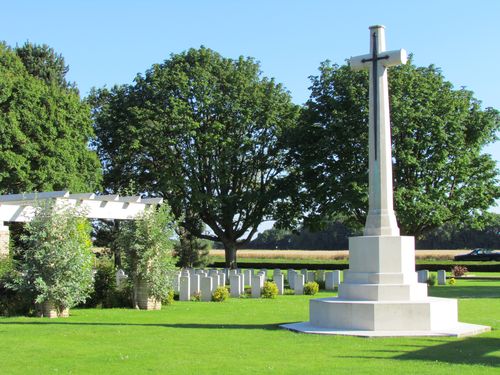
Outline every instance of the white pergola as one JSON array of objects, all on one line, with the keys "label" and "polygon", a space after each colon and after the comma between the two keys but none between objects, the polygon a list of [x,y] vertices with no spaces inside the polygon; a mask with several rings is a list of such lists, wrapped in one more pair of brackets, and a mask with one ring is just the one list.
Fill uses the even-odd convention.
[{"label": "white pergola", "polygon": [[139,214],[163,202],[163,198],[142,198],[138,196],[98,195],[91,193],[70,194],[70,191],[56,191],[54,192],[48,192],[21,194],[0,195],[0,254],[8,253],[8,246],[9,234],[8,227],[4,226],[4,222],[29,222],[34,216],[37,205],[44,201],[51,200],[55,200],[57,205],[68,207],[81,207],[83,212],[88,219],[107,219],[132,220]]}]

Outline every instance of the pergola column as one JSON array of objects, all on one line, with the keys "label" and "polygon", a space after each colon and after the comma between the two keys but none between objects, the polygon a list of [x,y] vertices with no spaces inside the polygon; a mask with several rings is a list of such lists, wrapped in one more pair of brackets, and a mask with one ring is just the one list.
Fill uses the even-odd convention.
[{"label": "pergola column", "polygon": [[3,226],[3,222],[0,222],[0,258],[8,257],[9,253],[9,242],[10,238],[9,227],[4,225]]}]

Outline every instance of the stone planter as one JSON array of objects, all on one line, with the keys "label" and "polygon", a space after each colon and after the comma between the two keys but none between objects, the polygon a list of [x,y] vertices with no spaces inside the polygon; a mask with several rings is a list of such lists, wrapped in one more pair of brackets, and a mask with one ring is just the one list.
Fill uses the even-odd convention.
[{"label": "stone planter", "polygon": [[57,310],[54,305],[52,301],[46,301],[39,305],[39,317],[55,318],[60,317],[69,317],[69,308],[64,309],[61,313],[58,314]]},{"label": "stone planter", "polygon": [[142,280],[143,279],[139,279],[134,281],[134,294],[133,299],[134,307],[138,309],[149,310],[161,310],[161,301],[159,301],[154,298],[149,296],[149,286],[146,281]]}]

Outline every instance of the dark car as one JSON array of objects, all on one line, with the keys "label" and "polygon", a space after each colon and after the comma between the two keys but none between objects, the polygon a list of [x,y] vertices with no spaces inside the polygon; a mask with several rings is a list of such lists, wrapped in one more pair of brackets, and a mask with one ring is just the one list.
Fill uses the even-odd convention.
[{"label": "dark car", "polygon": [[454,257],[454,261],[500,261],[500,252],[482,248],[478,248],[473,250],[468,254],[458,255]]}]

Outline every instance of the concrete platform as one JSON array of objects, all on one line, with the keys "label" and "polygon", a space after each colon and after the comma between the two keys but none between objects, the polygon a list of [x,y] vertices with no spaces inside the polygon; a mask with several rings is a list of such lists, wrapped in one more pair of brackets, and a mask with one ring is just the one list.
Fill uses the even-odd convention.
[{"label": "concrete platform", "polygon": [[475,335],[490,331],[491,327],[464,323],[459,323],[454,327],[449,328],[445,330],[438,330],[404,331],[400,330],[396,331],[388,331],[379,330],[375,331],[361,330],[339,330],[328,328],[314,326],[307,322],[300,322],[280,325],[282,328],[301,333],[329,335],[343,335],[347,336],[372,337],[415,337],[438,336],[462,337]]}]

